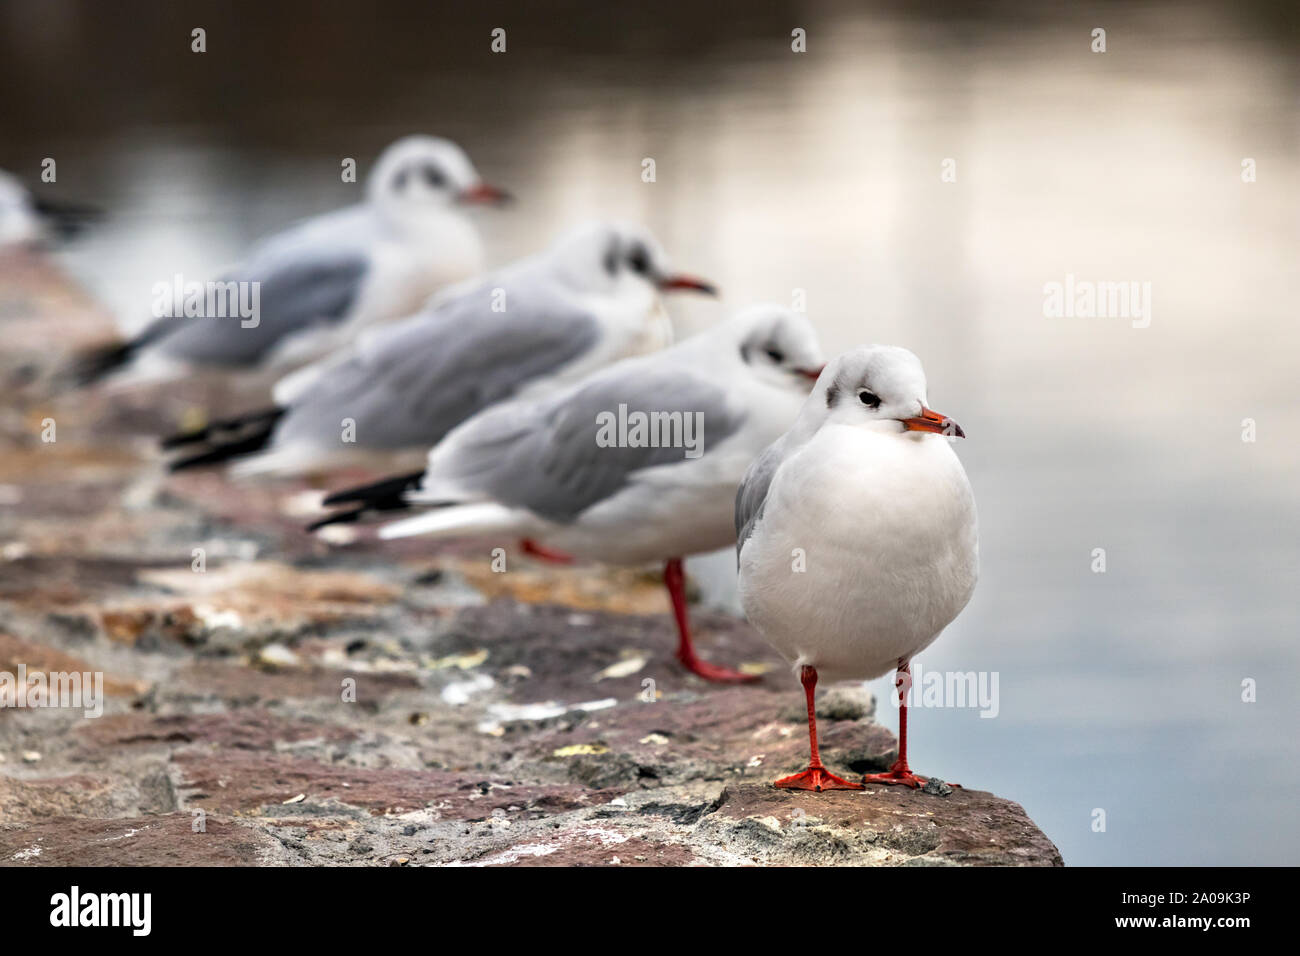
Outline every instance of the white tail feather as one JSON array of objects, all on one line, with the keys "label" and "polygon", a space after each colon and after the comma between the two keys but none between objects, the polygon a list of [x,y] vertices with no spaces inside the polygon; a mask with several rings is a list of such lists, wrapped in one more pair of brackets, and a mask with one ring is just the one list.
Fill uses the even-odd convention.
[{"label": "white tail feather", "polygon": [[328,362],[319,362],[307,365],[281,378],[272,388],[272,398],[277,406],[286,408],[292,405],[295,400],[317,382],[327,370]]},{"label": "white tail feather", "polygon": [[147,351],[129,357],[125,364],[111,372],[99,383],[106,394],[117,394],[145,387],[151,387],[176,381],[191,373],[191,369],[186,363]]},{"label": "white tail feather", "polygon": [[228,467],[228,474],[235,480],[245,480],[265,476],[288,477],[307,473],[328,463],[330,456],[321,454],[319,450],[308,447],[290,445],[265,451],[244,459],[234,461]]},{"label": "white tail feather", "polygon": [[519,527],[518,514],[512,510],[495,503],[478,503],[443,507],[384,525],[378,530],[378,536],[384,540],[419,535],[445,537],[466,536],[511,530]]}]

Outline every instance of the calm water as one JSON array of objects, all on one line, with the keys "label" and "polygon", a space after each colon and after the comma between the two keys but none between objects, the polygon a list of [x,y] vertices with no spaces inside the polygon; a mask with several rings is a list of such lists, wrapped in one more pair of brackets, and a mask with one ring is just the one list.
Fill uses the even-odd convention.
[{"label": "calm water", "polygon": [[[991,5],[982,19],[873,14],[854,5],[779,3],[704,17],[689,3],[594,11],[554,4],[532,13],[491,6],[439,13],[420,3],[373,13],[316,5],[241,16],[216,5],[0,4],[0,106],[9,118],[0,166],[30,173],[46,155],[59,159],[59,190],[105,204],[115,218],[63,258],[131,326],[148,313],[152,283],[222,267],[257,235],[357,196],[337,175],[340,157],[372,158],[394,136],[422,129],[459,139],[485,174],[522,197],[515,210],[480,217],[494,262],[529,252],[571,220],[616,214],[646,220],[682,266],[719,282],[725,304],[677,303],[684,332],[754,299],[786,301],[800,288],[831,352],[871,340],[907,345],[926,361],[932,404],[962,422],[971,438],[959,446],[981,506],[983,579],[970,608],[920,660],[923,668],[998,672],[1001,712],[990,720],[969,709],[918,710],[913,723],[915,765],[1022,802],[1073,864],[1300,863],[1296,606],[1300,504],[1297,487],[1300,206],[1300,46],[1291,4],[1238,4],[1226,11],[1127,4],[1044,14]],[[1046,318],[1043,285],[1066,277],[1151,283],[1150,327],[1122,318]],[[726,602],[731,557],[696,564]],[[208,29],[208,54],[189,53],[189,29]],[[487,33],[505,26],[509,52],[492,56]],[[1089,52],[1092,28],[1106,28],[1108,53]],[[807,29],[808,53],[792,54],[788,34]],[[656,159],[657,183],[640,182],[642,158]],[[1240,701],[1245,678],[1258,681],[1258,703]],[[1242,159],[1255,159],[1257,182],[1242,183]],[[1106,573],[1093,573],[1093,549],[1105,548]],[[955,159],[956,182],[941,181],[941,162]],[[1093,809],[1106,811],[1106,833],[1092,832]],[[1256,421],[1257,441],[1241,441],[1245,418]]]}]

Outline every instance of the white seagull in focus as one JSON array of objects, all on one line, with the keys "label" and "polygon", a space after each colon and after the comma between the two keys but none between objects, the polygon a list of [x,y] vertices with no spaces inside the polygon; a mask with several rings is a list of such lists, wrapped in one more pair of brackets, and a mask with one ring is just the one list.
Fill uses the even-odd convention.
[{"label": "white seagull in focus", "polygon": [[672,272],[663,249],[647,229],[631,222],[590,223],[565,234],[548,250],[446,291],[413,317],[364,334],[354,345],[290,375],[274,388],[275,407],[216,422],[206,428],[166,439],[163,447],[199,446],[171,467],[174,471],[239,458],[231,472],[237,477],[302,474],[380,459],[391,468],[404,451],[422,457],[458,424],[491,405],[512,398],[535,398],[618,360],[671,344],[671,324],[660,300],[660,291],[691,289],[713,294],[713,287],[698,279]]},{"label": "white seagull in focus", "polygon": [[[83,354],[72,373],[83,384],[106,379],[119,386],[174,380],[203,367],[232,371],[293,368],[349,341],[363,328],[410,314],[439,288],[482,271],[483,252],[476,228],[458,207],[468,203],[500,203],[510,198],[501,190],[484,184],[464,150],[448,140],[422,135],[399,139],[385,150],[366,180],[366,201],[306,220],[257,244],[244,261],[210,283],[220,294],[204,295],[201,307],[206,312],[210,298],[218,315],[186,314],[184,297],[132,339]],[[236,294],[251,302],[254,284],[258,294],[256,314],[248,317],[229,306]]]},{"label": "white seagull in focus", "polygon": [[[490,535],[524,539],[528,550],[546,557],[554,551],[623,566],[662,560],[679,634],[678,659],[691,671],[711,681],[742,682],[755,677],[700,660],[691,641],[681,557],[722,548],[735,540],[731,516],[736,485],[754,456],[790,426],[825,361],[808,319],[778,305],[753,306],[715,327],[661,352],[620,362],[539,401],[514,401],[493,407],[457,428],[429,453],[426,471],[335,494],[326,504],[356,503],[356,509],[321,521],[316,526],[357,518],[370,510],[417,509],[423,513],[383,526],[380,538],[426,535],[440,538]],[[665,424],[635,433],[636,422]]]},{"label": "white seagull in focus", "polygon": [[[776,787],[815,790],[863,788],[827,772],[818,754],[814,694],[819,674],[836,679],[872,679],[897,668],[900,697],[899,757],[888,772],[864,776],[863,783],[922,785],[907,765],[907,696],[910,659],[932,643],[970,600],[976,583],[978,556],[975,501],[967,477],[946,436],[965,437],[961,427],[927,407],[926,379],[917,356],[902,348],[872,345],[843,354],[823,372],[792,428],[752,463],[737,494],[735,511],[740,595],[747,616],[768,641],[799,670],[807,701],[811,754],[808,769],[776,781]],[[805,556],[801,574],[791,563],[797,548]]]}]

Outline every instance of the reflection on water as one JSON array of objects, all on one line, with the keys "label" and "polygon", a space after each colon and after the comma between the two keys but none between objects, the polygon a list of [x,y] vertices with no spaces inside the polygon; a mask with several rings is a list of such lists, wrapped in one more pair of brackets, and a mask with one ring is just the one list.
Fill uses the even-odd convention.
[{"label": "reflection on water", "polygon": [[[987,721],[974,710],[919,710],[913,725],[916,766],[1020,800],[1073,863],[1297,863],[1300,840],[1289,796],[1297,785],[1295,593],[1300,510],[1296,497],[1297,256],[1300,246],[1296,49],[1285,4],[1240,5],[1232,12],[1126,4],[1061,15],[879,16],[841,5],[738,6],[710,25],[685,3],[574,14],[474,8],[435,15],[415,3],[357,22],[354,8],[284,8],[252,24],[217,6],[122,23],[112,5],[57,3],[1,9],[0,101],[12,120],[0,166],[30,169],[48,154],[59,158],[61,188],[106,204],[114,220],[64,258],[131,325],[147,314],[152,283],[220,268],[255,236],[357,196],[336,174],[340,157],[372,158],[389,139],[418,128],[461,140],[485,175],[523,198],[511,213],[480,217],[494,262],[529,252],[573,219],[621,214],[647,221],[682,266],[718,281],[730,307],[802,291],[831,352],[870,340],[908,345],[925,360],[933,405],[961,420],[971,437],[960,446],[981,510],[983,578],[971,607],[921,660],[925,668],[1000,672],[1000,715]],[[1149,281],[1150,327],[1122,318],[1045,318],[1045,282]],[[721,307],[692,302],[675,307],[684,331],[717,319]],[[700,564],[724,599],[730,556]],[[209,54],[188,52],[190,20],[208,24]],[[488,53],[488,30],[507,27],[508,53]],[[1108,53],[1089,52],[1092,27],[1108,29]],[[790,53],[791,27],[808,30],[808,53]],[[1259,681],[1259,703],[1240,702],[1243,679]],[[657,182],[640,181],[642,158],[656,159]],[[1242,183],[1242,159],[1254,159],[1259,181]],[[1106,810],[1107,833],[1091,832],[1094,808]],[[955,159],[956,182],[941,182],[942,160]],[[1255,419],[1258,441],[1240,440],[1245,418]],[[1106,573],[1092,572],[1095,548],[1106,549]]]}]

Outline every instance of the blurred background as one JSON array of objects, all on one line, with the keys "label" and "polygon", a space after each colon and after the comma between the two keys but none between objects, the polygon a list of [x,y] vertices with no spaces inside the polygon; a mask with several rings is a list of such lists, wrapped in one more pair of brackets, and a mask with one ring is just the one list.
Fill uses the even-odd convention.
[{"label": "blurred background", "polygon": [[[909,346],[926,362],[932,406],[962,422],[970,438],[958,446],[981,507],[982,582],[970,607],[920,659],[923,669],[998,672],[1001,712],[986,720],[974,709],[918,709],[912,722],[914,766],[1021,802],[1073,864],[1300,864],[1297,613],[1300,525],[1296,304],[1300,299],[1300,15],[1293,2],[925,5],[817,2],[599,4],[106,3],[0,2],[0,165],[36,185],[43,157],[58,160],[57,195],[95,202],[112,215],[86,239],[58,253],[62,266],[130,330],[148,317],[153,283],[215,272],[267,231],[359,198],[359,186],[339,182],[343,156],[366,166],[391,139],[418,130],[457,139],[487,178],[517,193],[516,208],[478,217],[493,265],[532,251],[569,223],[594,216],[637,217],[656,231],[679,266],[720,283],[723,303],[672,303],[682,335],[756,299],[789,302],[799,289],[830,353],[872,340]],[[1124,318],[1046,318],[1043,285],[1077,280],[1150,282],[1153,314],[1145,329]],[[725,554],[694,563],[712,601],[728,604],[735,559]],[[489,51],[492,28],[507,29],[507,53]],[[190,52],[192,28],[207,30],[207,53]],[[806,29],[807,53],[791,52],[792,29]],[[1258,702],[1242,703],[1242,681],[1258,681]],[[656,160],[657,182],[640,181],[644,157]],[[1093,572],[1093,549],[1106,549],[1106,573]],[[1106,30],[1106,53],[1091,52],[1096,27]],[[1257,441],[1242,441],[1243,419],[1256,421]],[[940,179],[943,160],[955,160],[956,182]],[[1242,182],[1245,158],[1254,159],[1258,181]],[[1106,811],[1106,832],[1092,830],[1096,808]]]}]

